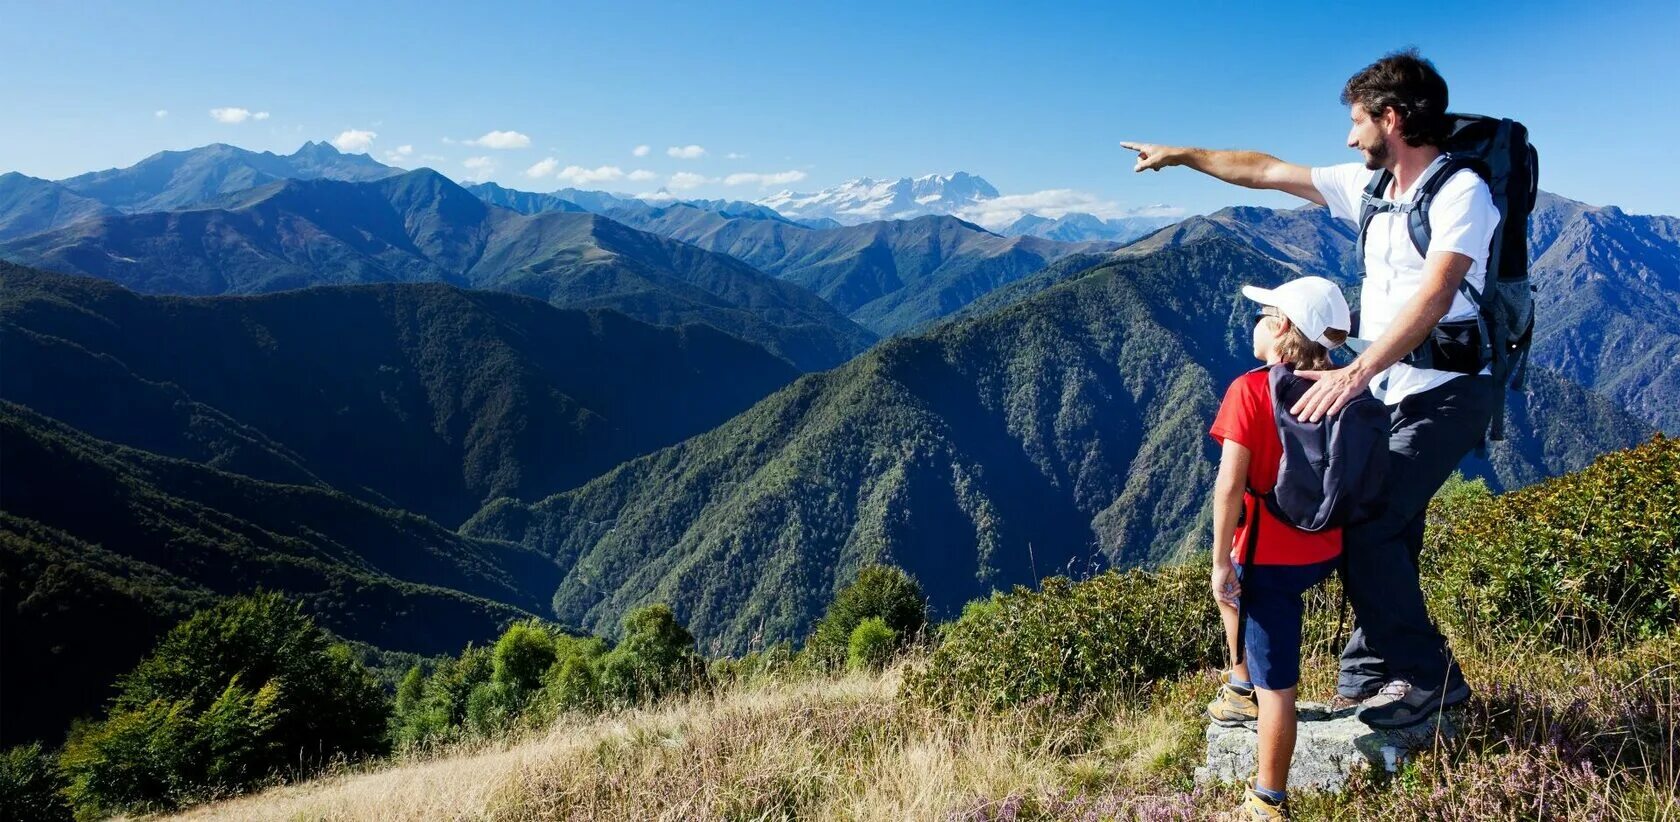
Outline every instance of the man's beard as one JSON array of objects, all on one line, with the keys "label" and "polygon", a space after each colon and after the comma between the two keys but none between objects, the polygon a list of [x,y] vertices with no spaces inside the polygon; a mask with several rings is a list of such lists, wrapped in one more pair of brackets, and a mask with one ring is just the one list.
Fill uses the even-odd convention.
[{"label": "man's beard", "polygon": [[1365,165],[1368,170],[1380,170],[1388,159],[1390,153],[1386,142],[1379,141],[1374,147],[1365,149],[1366,158]]}]

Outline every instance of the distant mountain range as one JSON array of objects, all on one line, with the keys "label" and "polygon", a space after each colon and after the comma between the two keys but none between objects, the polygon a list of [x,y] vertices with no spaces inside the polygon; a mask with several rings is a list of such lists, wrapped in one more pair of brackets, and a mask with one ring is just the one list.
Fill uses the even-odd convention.
[{"label": "distant mountain range", "polygon": [[823,228],[890,220],[906,220],[939,215],[955,216],[979,222],[1005,236],[1030,236],[1070,243],[1097,241],[1128,242],[1174,221],[1177,217],[1131,216],[1104,219],[1088,213],[1053,210],[1050,217],[1029,211],[1006,225],[981,217],[985,204],[1000,197],[998,190],[983,178],[961,171],[948,176],[934,174],[888,180],[860,178],[814,193],[779,192],[757,202],[809,227]]},{"label": "distant mountain range", "polygon": [[826,368],[852,357],[875,338],[806,290],[771,277],[734,258],[636,230],[589,212],[546,212],[530,216],[490,206],[438,173],[423,169],[361,184],[327,179],[281,181],[224,196],[205,207],[179,211],[98,217],[0,245],[0,257],[44,268],[101,277],[145,293],[193,295],[252,294],[318,285],[382,282],[436,282],[536,296],[562,307],[615,309],[643,320],[664,324],[704,322],[761,345],[805,370]]}]

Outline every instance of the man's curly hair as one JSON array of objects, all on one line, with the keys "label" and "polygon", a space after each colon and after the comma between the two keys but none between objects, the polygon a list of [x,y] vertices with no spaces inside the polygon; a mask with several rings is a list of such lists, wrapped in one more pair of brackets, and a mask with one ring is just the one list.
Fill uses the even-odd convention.
[{"label": "man's curly hair", "polygon": [[1381,116],[1386,108],[1393,107],[1402,120],[1401,137],[1409,146],[1440,145],[1448,137],[1449,121],[1446,115],[1448,100],[1448,86],[1431,62],[1421,57],[1414,47],[1391,53],[1361,70],[1347,81],[1340,98],[1344,105],[1359,105],[1373,118]]}]

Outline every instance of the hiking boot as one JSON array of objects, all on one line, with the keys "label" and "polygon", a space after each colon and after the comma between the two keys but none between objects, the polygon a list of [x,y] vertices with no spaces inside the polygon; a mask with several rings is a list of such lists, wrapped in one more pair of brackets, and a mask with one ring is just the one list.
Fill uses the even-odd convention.
[{"label": "hiking boot", "polygon": [[1231,684],[1231,675],[1228,670],[1221,674],[1221,685],[1216,698],[1207,705],[1207,714],[1210,720],[1222,726],[1234,726],[1258,720],[1258,709],[1254,690],[1239,688]]},{"label": "hiking boot", "polygon": [[1252,822],[1268,822],[1272,820],[1287,820],[1291,818],[1287,799],[1276,803],[1258,792],[1250,785],[1245,791],[1243,801],[1238,811],[1238,818]]},{"label": "hiking boot", "polygon": [[1361,695],[1350,697],[1343,694],[1338,690],[1332,697],[1327,704],[1329,712],[1335,714],[1351,709],[1360,707],[1380,694],[1381,688],[1379,687]]},{"label": "hiking boot", "polygon": [[1467,683],[1459,680],[1447,686],[1444,691],[1419,689],[1403,678],[1387,683],[1376,696],[1366,701],[1355,715],[1371,728],[1396,729],[1411,727],[1427,720],[1443,709],[1453,707],[1469,699],[1471,691]]}]

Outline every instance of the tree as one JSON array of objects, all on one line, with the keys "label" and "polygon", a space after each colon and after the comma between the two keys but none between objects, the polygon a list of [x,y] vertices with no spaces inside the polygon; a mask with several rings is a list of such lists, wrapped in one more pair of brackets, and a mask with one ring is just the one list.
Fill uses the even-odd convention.
[{"label": "tree", "polygon": [[60,759],[71,780],[69,791],[77,806],[95,814],[141,808],[170,808],[204,795],[245,790],[284,770],[311,770],[339,756],[353,759],[384,752],[389,706],[382,688],[345,646],[334,643],[297,605],[276,594],[259,594],[227,600],[192,616],[169,632],[154,651],[119,682],[108,720],[76,729]]},{"label": "tree", "polygon": [[625,638],[602,658],[599,675],[601,690],[608,701],[622,705],[647,703],[669,694],[688,690],[698,679],[702,670],[692,635],[678,622],[668,605],[656,604],[641,607],[630,613],[624,621]]},{"label": "tree", "polygon": [[806,643],[806,650],[819,664],[832,668],[838,667],[847,661],[852,634],[865,619],[878,618],[895,633],[892,652],[896,652],[922,631],[927,619],[926,601],[918,584],[901,569],[884,565],[870,565],[862,569],[855,580],[838,593]]}]

